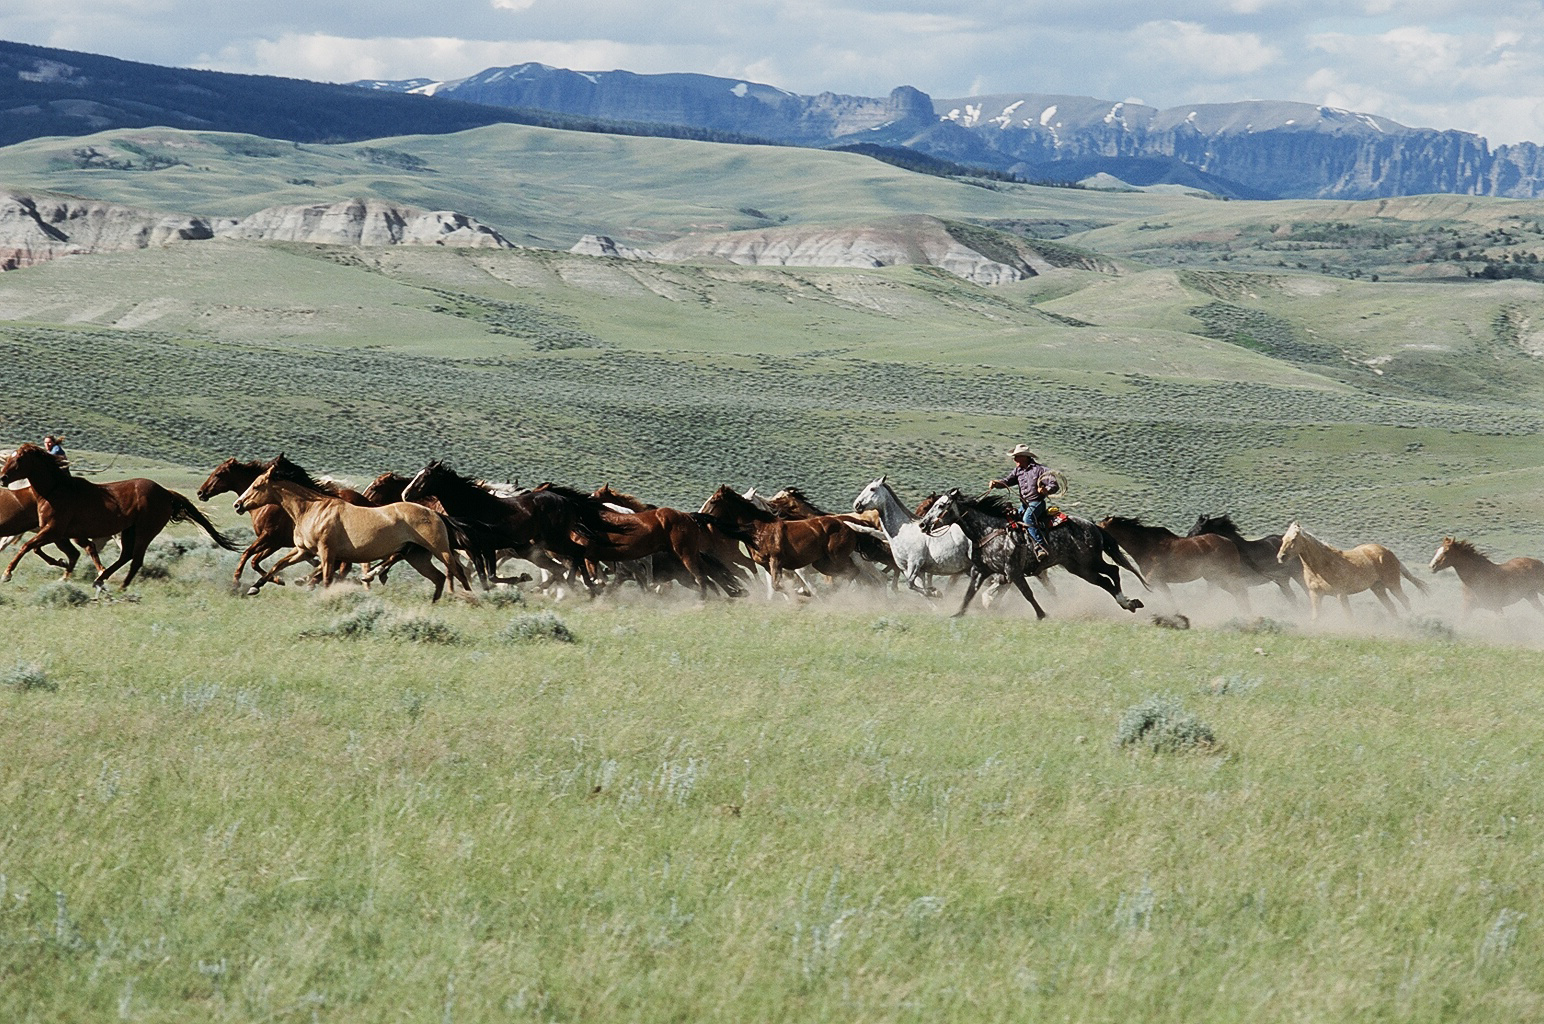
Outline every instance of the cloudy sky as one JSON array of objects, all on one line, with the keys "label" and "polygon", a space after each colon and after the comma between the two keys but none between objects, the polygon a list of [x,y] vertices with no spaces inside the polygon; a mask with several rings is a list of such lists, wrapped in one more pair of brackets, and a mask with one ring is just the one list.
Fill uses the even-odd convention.
[{"label": "cloudy sky", "polygon": [[460,78],[488,67],[535,61],[579,70],[688,71],[766,82],[792,91],[882,95],[897,85],[912,85],[939,99],[1027,91],[1138,101],[1158,107],[1249,99],[1296,100],[1379,114],[1411,126],[1461,129],[1485,135],[1493,144],[1544,140],[1544,2],[1533,0],[1094,0],[710,0],[323,0],[0,0],[0,38],[160,64],[341,82],[365,78]]}]

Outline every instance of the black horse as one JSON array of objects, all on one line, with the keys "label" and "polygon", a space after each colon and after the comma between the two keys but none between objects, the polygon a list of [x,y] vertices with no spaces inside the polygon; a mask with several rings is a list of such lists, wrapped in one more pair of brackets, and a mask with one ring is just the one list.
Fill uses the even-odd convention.
[{"label": "black horse", "polygon": [[[501,494],[499,486],[458,474],[439,460],[430,461],[402,490],[405,501],[438,500],[446,514],[465,524],[469,541],[483,549],[478,554],[488,566],[497,565],[500,555],[507,551],[543,566],[553,564],[554,557],[565,568],[579,573],[587,589],[593,593],[597,587],[589,566],[589,549],[607,535],[619,530],[602,519],[600,503],[583,493],[551,483]],[[517,580],[492,575],[494,582],[511,583]]]},{"label": "black horse", "polygon": [[1123,609],[1134,612],[1143,606],[1141,601],[1122,594],[1119,570],[1124,567],[1146,585],[1144,577],[1104,529],[1082,517],[1068,516],[1066,522],[1045,531],[1047,558],[1037,558],[1019,530],[1008,528],[1014,518],[1012,505],[1000,496],[991,495],[976,499],[966,498],[956,487],[937,500],[921,521],[924,530],[957,522],[974,546],[969,586],[956,617],[963,615],[982,582],[995,575],[1008,578],[1034,607],[1038,619],[1046,616],[1027,584],[1028,577],[1057,566],[1107,591]]},{"label": "black horse", "polygon": [[1199,515],[1194,526],[1186,536],[1194,537],[1203,534],[1216,534],[1227,538],[1234,543],[1245,563],[1262,577],[1258,582],[1273,582],[1294,605],[1297,598],[1291,584],[1295,581],[1299,586],[1303,585],[1301,559],[1293,554],[1283,563],[1276,558],[1283,539],[1283,534],[1268,535],[1254,540],[1245,539],[1228,514],[1214,516]]}]

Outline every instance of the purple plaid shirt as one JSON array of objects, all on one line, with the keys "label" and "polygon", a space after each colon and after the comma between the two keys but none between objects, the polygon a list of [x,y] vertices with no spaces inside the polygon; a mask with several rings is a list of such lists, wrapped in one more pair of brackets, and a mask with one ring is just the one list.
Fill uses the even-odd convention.
[{"label": "purple plaid shirt", "polygon": [[[1041,479],[1051,473],[1047,466],[1032,462],[1029,466],[1017,467],[1004,477],[993,481],[993,486],[1006,487],[1018,485],[1022,505],[1036,501],[1043,500],[1045,496],[1039,493],[1037,489]],[[1049,482],[1048,492],[1054,493],[1059,487],[1053,478]]]}]

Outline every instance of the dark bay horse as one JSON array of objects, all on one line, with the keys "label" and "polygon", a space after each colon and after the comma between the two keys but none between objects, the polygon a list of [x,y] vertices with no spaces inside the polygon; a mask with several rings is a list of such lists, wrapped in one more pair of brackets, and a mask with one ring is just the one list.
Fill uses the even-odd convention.
[{"label": "dark bay horse", "polygon": [[781,591],[781,572],[810,566],[828,577],[862,578],[856,558],[859,534],[870,533],[883,537],[883,533],[851,517],[821,515],[805,518],[785,519],[759,506],[727,485],[720,485],[702,506],[701,511],[740,529],[750,538],[746,543],[752,561],[768,572],[768,597]]},{"label": "dark bay horse", "polygon": [[1056,565],[1108,592],[1124,610],[1134,612],[1144,606],[1141,601],[1122,594],[1119,569],[1124,568],[1146,585],[1142,572],[1127,558],[1111,536],[1090,520],[1068,515],[1065,522],[1045,531],[1048,558],[1038,560],[1018,529],[1009,529],[1009,522],[1016,518],[1013,505],[1005,498],[994,494],[971,500],[956,487],[935,500],[919,523],[925,530],[956,522],[974,544],[969,585],[956,617],[963,615],[983,581],[995,576],[1007,577],[1020,591],[1036,610],[1037,619],[1046,617],[1028,585],[1028,578]]},{"label": "dark bay horse", "polygon": [[[510,492],[486,481],[461,475],[436,458],[425,465],[402,492],[406,500],[419,502],[435,497],[448,514],[468,528],[468,536],[483,547],[482,555],[494,566],[505,549],[543,568],[551,566],[561,573],[576,571],[592,594],[597,585],[588,563],[590,549],[613,529],[601,517],[601,503],[577,490],[549,483]],[[493,576],[494,582],[513,583],[516,579]]]},{"label": "dark bay horse", "polygon": [[1217,534],[1203,534],[1192,537],[1182,537],[1163,527],[1146,524],[1139,517],[1113,516],[1101,520],[1098,525],[1132,556],[1151,584],[1166,593],[1170,584],[1203,580],[1224,590],[1239,602],[1246,614],[1249,610],[1248,588],[1255,582],[1265,582],[1250,567],[1231,540]]},{"label": "dark bay horse", "polygon": [[71,569],[79,556],[70,538],[120,535],[122,548],[118,559],[98,573],[93,584],[99,589],[120,566],[130,566],[120,586],[126,588],[140,569],[149,544],[170,522],[191,522],[201,527],[221,548],[236,550],[235,542],[221,533],[187,497],[142,477],[99,485],[74,476],[57,459],[36,445],[24,444],[0,466],[0,485],[26,478],[36,493],[39,522],[38,532],[22,546],[0,579],[9,580],[16,565],[25,554],[49,542],[61,547]]},{"label": "dark bay horse", "polygon": [[1446,536],[1429,564],[1433,573],[1448,568],[1453,568],[1462,583],[1464,600],[1463,613],[1466,617],[1478,606],[1502,615],[1506,606],[1525,599],[1537,610],[1544,613],[1541,597],[1544,593],[1544,562],[1534,558],[1517,557],[1502,563],[1493,562],[1470,542]]},{"label": "dark bay horse", "polygon": [[1216,534],[1232,541],[1245,562],[1260,578],[1253,584],[1274,583],[1288,600],[1295,604],[1297,599],[1292,583],[1302,585],[1301,560],[1294,555],[1285,561],[1277,560],[1283,534],[1268,535],[1255,539],[1245,539],[1228,514],[1214,516],[1200,515],[1187,536],[1194,537],[1204,534]]}]

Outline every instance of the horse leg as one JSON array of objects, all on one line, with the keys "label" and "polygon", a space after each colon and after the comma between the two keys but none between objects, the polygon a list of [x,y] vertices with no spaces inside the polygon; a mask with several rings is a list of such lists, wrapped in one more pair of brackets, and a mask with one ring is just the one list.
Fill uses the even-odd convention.
[{"label": "horse leg", "polygon": [[962,617],[979,588],[984,575],[973,568],[970,573],[968,586],[962,602],[959,608],[952,617]]},{"label": "horse leg", "polygon": [[1034,609],[1038,620],[1043,620],[1047,615],[1036,599],[1023,574],[1015,572],[1012,576],[1012,580],[1023,596],[1027,599]]},{"label": "horse leg", "polygon": [[[1133,613],[1144,606],[1141,600],[1124,596],[1120,583],[1118,567],[1108,566],[1101,557],[1097,568],[1079,563],[1063,563],[1062,567],[1088,582],[1105,590],[1110,594],[1121,608]],[[1168,592],[1166,584],[1160,582],[1156,584],[1167,597]]]},{"label": "horse leg", "polygon": [[431,603],[437,602],[442,595],[447,577],[439,571],[428,551],[414,544],[400,552],[402,559],[435,585]]},{"label": "horse leg", "polygon": [[[105,588],[105,582],[113,572],[132,560],[135,551],[139,549],[137,541],[137,528],[130,526],[124,530],[120,536],[121,549],[119,557],[108,567],[100,571],[93,582],[93,587],[100,589]],[[128,581],[139,566],[135,566],[126,576],[122,586],[126,587]]]},{"label": "horse leg", "polygon": [[1380,584],[1370,588],[1392,618],[1398,618],[1398,610],[1389,596],[1391,592],[1403,603],[1407,612],[1410,610],[1410,605],[1401,590],[1396,589],[1392,590],[1384,585]]},{"label": "horse leg", "polygon": [[1349,595],[1341,592],[1338,596],[1341,605],[1348,620],[1352,618],[1353,613],[1349,600]]},{"label": "horse leg", "polygon": [[297,563],[309,557],[309,551],[302,547],[296,547],[282,557],[271,569],[266,571],[251,585],[247,591],[248,596],[256,595],[262,586],[270,582],[277,582],[283,585],[283,581],[276,579],[278,573],[289,566]]}]

